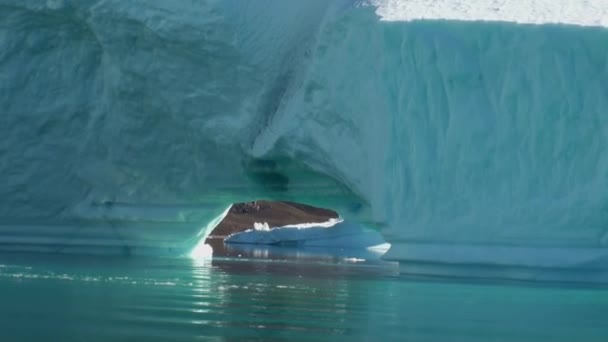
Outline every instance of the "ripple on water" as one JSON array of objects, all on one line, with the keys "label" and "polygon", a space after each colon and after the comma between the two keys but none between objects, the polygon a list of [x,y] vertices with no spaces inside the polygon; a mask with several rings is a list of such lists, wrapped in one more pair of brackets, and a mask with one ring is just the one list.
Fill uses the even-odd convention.
[{"label": "ripple on water", "polygon": [[603,317],[608,317],[608,290],[600,287],[527,286],[508,284],[416,279],[400,276],[393,266],[305,262],[258,262],[254,260],[217,260],[203,264],[184,259],[141,259],[101,260],[92,258],[75,260],[50,257],[45,259],[17,258],[3,264],[0,273],[0,292],[3,304],[0,308],[0,322],[11,329],[0,329],[0,340],[69,340],[106,341],[110,339],[183,340],[341,340],[486,341],[607,341],[608,331]]}]

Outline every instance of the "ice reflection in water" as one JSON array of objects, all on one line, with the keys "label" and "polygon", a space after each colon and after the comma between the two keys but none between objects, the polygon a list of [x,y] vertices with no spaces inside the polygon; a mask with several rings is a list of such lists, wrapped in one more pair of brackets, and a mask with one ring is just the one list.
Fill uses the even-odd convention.
[{"label": "ice reflection in water", "polygon": [[608,289],[600,285],[588,286],[555,283],[532,286],[486,282],[466,282],[449,279],[417,279],[400,275],[396,265],[370,262],[352,264],[329,258],[273,258],[253,260],[245,256],[202,260],[180,259],[95,258],[79,257],[2,255],[0,271],[0,340],[73,340],[106,341],[111,339],[172,341],[201,339],[213,341],[270,340],[316,340],[481,341],[606,341],[608,333],[604,318],[608,316]]}]

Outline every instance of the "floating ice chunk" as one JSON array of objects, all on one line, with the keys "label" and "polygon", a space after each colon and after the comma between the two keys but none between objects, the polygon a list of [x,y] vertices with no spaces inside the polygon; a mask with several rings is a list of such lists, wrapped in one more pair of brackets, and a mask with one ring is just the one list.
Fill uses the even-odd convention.
[{"label": "floating ice chunk", "polygon": [[353,223],[337,220],[332,220],[327,222],[318,224],[304,224],[294,225],[272,228],[268,230],[262,230],[255,228],[242,232],[233,234],[225,239],[225,243],[240,244],[254,244],[287,246],[310,247],[349,248],[369,249],[371,251],[380,251],[383,255],[391,245],[386,243],[378,232],[368,229],[361,225]]}]

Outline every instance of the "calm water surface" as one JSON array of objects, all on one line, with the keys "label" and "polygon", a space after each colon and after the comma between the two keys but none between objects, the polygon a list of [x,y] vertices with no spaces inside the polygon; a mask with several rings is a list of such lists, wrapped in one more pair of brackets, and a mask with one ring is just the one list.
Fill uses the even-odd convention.
[{"label": "calm water surface", "polygon": [[371,262],[308,253],[286,256],[257,250],[228,253],[226,257],[203,261],[184,259],[122,258],[67,256],[0,254],[0,341],[38,340],[43,341],[99,341],[116,340],[177,341],[181,340],[236,341],[253,340],[270,341],[326,340],[331,341],[583,341],[608,341],[608,289],[601,286],[546,284],[503,284],[495,282],[469,282],[451,279],[421,279],[401,274],[396,264]]}]

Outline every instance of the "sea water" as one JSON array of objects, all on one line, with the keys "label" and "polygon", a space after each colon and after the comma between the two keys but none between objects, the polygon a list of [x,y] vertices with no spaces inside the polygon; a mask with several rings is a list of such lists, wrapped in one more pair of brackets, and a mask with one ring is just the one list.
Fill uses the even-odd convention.
[{"label": "sea water", "polygon": [[319,253],[288,253],[289,249],[256,249],[248,251],[231,251],[213,259],[113,257],[35,254],[0,254],[0,341],[99,341],[118,340],[167,341],[297,341],[301,340],[330,341],[583,341],[608,341],[608,288],[600,284],[550,282],[546,283],[520,283],[462,278],[419,277],[409,274],[399,264]]}]

